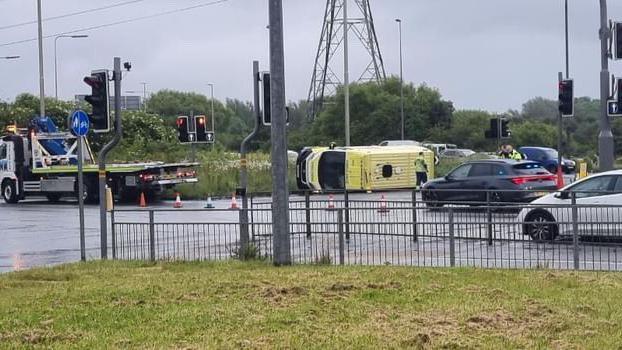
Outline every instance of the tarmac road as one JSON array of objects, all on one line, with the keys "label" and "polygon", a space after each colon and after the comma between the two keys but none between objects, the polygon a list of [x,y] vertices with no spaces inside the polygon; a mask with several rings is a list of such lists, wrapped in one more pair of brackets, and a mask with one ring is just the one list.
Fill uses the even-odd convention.
[{"label": "tarmac road", "polygon": [[[432,210],[422,207],[418,211],[414,226],[411,192],[385,192],[384,196],[391,208],[387,213],[379,213],[381,194],[350,194],[350,225],[345,225],[351,235],[345,243],[345,253],[343,257],[345,263],[447,266],[451,265],[450,240],[454,239],[454,265],[494,267],[533,267],[546,266],[564,268],[572,266],[572,247],[563,242],[551,244],[535,243],[521,233],[521,224],[516,222],[516,211],[496,211],[492,213],[492,225],[486,225],[488,212],[482,208],[454,207],[452,213],[455,224],[452,239],[448,227],[450,211],[446,208]],[[42,198],[11,205],[0,203],[0,219],[2,223],[0,251],[0,272],[79,261],[80,257],[77,202],[68,200],[53,205]],[[337,211],[327,211],[328,196],[311,196],[311,221],[312,237],[306,237],[305,210],[291,210],[292,252],[297,262],[314,262],[324,250],[329,251],[335,260],[339,254]],[[172,211],[172,202],[160,202],[149,208],[170,209],[155,214],[155,221],[164,227],[167,223],[209,225],[213,227],[220,227],[219,231],[209,233],[216,244],[229,245],[237,240],[239,212],[227,210],[231,200],[214,200],[217,211]],[[619,246],[595,246],[581,246],[581,268],[622,269],[622,253],[619,259],[617,251]],[[255,198],[252,206],[265,211],[252,213],[251,221],[256,224],[251,234],[267,254],[271,249],[269,225],[260,225],[271,221],[270,198]],[[100,258],[99,211],[97,206],[85,206],[86,255],[88,260]],[[165,255],[169,258],[198,257],[188,250],[180,251],[168,249],[172,236],[161,240],[158,247],[158,256]],[[137,211],[116,211],[115,222],[148,223],[148,213]],[[201,201],[184,201],[184,209],[201,209],[205,203]],[[206,233],[192,232],[197,235],[184,237],[196,248],[194,253],[200,252],[197,237]],[[304,208],[304,198],[291,196],[292,208]],[[343,207],[342,196],[335,195],[335,207]],[[141,210],[136,206],[117,206],[123,210]],[[226,258],[230,252],[223,249],[218,258]],[[495,240],[491,246],[487,240],[491,232]],[[126,239],[133,239],[128,230]],[[417,240],[412,236],[416,229]]]}]

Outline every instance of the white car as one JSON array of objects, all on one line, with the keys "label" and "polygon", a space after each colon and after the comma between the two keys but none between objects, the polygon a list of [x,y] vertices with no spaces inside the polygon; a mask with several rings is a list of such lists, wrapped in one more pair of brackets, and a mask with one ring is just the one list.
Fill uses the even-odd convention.
[{"label": "white car", "polygon": [[572,193],[575,192],[578,218],[578,235],[583,236],[616,236],[622,238],[622,170],[614,170],[593,175],[580,180],[565,187],[558,192],[546,195],[532,202],[518,214],[518,219],[522,226],[523,234],[528,235],[533,239],[539,241],[552,240],[559,236],[572,235],[573,229],[571,199]]}]

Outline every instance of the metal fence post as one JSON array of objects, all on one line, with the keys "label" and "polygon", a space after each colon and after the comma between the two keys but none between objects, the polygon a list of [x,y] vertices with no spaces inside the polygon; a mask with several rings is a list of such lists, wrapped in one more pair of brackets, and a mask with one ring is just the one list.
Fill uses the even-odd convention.
[{"label": "metal fence post", "polygon": [[454,212],[453,208],[449,208],[449,240],[450,248],[449,246],[450,252],[450,265],[451,267],[455,267],[455,251],[454,230]]},{"label": "metal fence post", "polygon": [[344,266],[345,262],[345,244],[344,240],[343,219],[343,209],[339,209],[338,214],[338,223],[339,255],[339,264]]},{"label": "metal fence post", "polygon": [[114,208],[110,210],[111,226],[111,232],[112,238],[111,236],[112,248],[112,259],[115,260],[117,256],[116,247],[116,238],[115,221]]},{"label": "metal fence post", "polygon": [[155,232],[154,215],[154,211],[150,209],[149,214],[149,241],[150,255],[150,259],[151,261],[155,261]]},{"label": "metal fence post", "polygon": [[416,198],[417,194],[417,190],[413,188],[412,195],[412,211],[413,225],[413,241],[417,241],[418,237],[417,210],[416,205],[417,207],[417,200]]},{"label": "metal fence post", "polygon": [[250,223],[250,228],[251,240],[254,244],[256,240],[255,238],[255,234],[254,215],[254,205],[253,196],[251,193],[250,198]]},{"label": "metal fence post", "polygon": [[573,266],[575,270],[579,270],[579,248],[578,225],[578,211],[576,199],[576,193],[572,191],[571,196],[572,213],[573,245]]},{"label": "metal fence post", "polygon": [[492,215],[492,211],[490,197],[490,191],[487,190],[486,194],[487,216],[487,231],[488,245],[493,245],[493,232]]},{"label": "metal fence post", "polygon": [[345,226],[346,240],[350,240],[350,228],[349,221],[350,223],[349,210],[349,195],[347,190],[345,190],[344,193],[344,204],[345,210],[344,214],[345,222]]},{"label": "metal fence post", "polygon": [[312,236],[311,213],[310,206],[311,202],[310,201],[310,193],[309,191],[305,191],[305,214],[306,232],[306,236],[309,240]]}]

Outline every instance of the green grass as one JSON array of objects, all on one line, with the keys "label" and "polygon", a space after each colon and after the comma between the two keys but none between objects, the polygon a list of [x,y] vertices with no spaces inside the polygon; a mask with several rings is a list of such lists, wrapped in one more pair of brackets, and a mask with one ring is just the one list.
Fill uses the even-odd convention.
[{"label": "green grass", "polygon": [[178,348],[191,349],[214,348],[277,348],[323,349],[436,348],[457,349],[480,348],[498,349],[515,348],[617,348],[622,342],[622,275],[614,273],[581,273],[538,270],[533,271],[460,269],[429,269],[394,267],[355,267],[305,266],[277,268],[261,263],[172,263],[150,264],[145,263],[93,262],[0,275],[0,348]]}]

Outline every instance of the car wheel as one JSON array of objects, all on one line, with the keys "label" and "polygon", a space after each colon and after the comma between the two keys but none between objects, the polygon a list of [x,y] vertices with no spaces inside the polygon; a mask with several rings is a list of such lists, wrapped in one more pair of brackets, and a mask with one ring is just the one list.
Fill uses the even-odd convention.
[{"label": "car wheel", "polygon": [[499,192],[492,190],[489,193],[489,199],[491,203],[498,203],[502,202],[502,194]]},{"label": "car wheel", "polygon": [[2,194],[2,196],[5,202],[9,204],[14,204],[18,202],[18,198],[16,188],[15,182],[11,180],[5,180],[2,184],[1,188]]},{"label": "car wheel", "polygon": [[530,236],[535,241],[553,241],[558,235],[558,226],[551,214],[544,211],[537,211],[531,213],[526,217],[524,225],[524,233]]},{"label": "car wheel", "polygon": [[424,194],[423,198],[426,203],[426,206],[432,208],[439,208],[443,206],[443,202],[440,202],[438,192],[435,191],[430,189],[422,193]]}]

